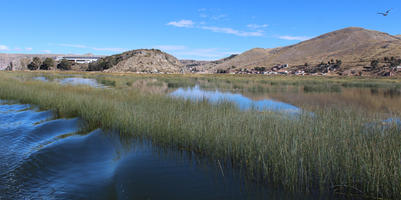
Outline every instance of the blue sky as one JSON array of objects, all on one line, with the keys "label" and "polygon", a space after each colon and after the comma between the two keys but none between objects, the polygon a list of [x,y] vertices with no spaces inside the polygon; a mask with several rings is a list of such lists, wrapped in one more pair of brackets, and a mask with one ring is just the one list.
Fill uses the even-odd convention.
[{"label": "blue sky", "polygon": [[[128,1],[118,0],[110,1],[60,0],[56,1],[44,0],[0,0],[0,53],[61,53],[109,55],[132,49],[145,48],[158,48],[182,59],[191,59],[210,60],[222,58],[234,53],[239,53],[256,47],[271,48],[298,43],[303,40],[345,27],[354,26],[386,32],[392,34],[401,34],[401,0],[363,0],[342,0],[332,1],[312,0],[294,1],[282,0],[278,1],[260,0],[235,1],[221,0],[178,0]],[[375,14],[392,8],[391,14],[386,17]]]}]

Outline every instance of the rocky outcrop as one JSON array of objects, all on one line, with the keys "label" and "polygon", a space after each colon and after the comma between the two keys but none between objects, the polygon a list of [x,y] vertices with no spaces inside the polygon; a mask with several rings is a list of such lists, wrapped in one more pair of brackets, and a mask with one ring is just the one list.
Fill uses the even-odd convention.
[{"label": "rocky outcrop", "polygon": [[[113,55],[113,60],[116,60],[112,67],[111,67],[105,71],[112,72],[135,72],[158,73],[180,73],[185,72],[185,67],[178,59],[171,55],[156,49],[140,49],[126,52],[117,55]],[[108,59],[107,57],[104,59]]]}]

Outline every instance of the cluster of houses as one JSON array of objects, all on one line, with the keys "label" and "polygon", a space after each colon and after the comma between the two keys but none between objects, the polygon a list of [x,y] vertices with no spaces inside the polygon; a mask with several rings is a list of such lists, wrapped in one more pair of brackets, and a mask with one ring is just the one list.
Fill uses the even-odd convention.
[{"label": "cluster of houses", "polygon": [[273,66],[270,70],[268,70],[264,67],[256,67],[252,69],[240,69],[230,73],[233,74],[255,74],[274,75],[284,75],[291,74],[302,75],[306,72],[302,71],[297,72],[289,71],[288,68],[288,64],[281,64]]}]

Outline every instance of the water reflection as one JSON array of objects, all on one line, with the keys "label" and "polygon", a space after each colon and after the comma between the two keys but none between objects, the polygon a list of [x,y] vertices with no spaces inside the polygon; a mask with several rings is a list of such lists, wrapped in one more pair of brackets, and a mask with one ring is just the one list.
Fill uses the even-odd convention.
[{"label": "water reflection", "polygon": [[34,80],[38,80],[47,82],[51,81],[55,81],[61,84],[66,85],[86,85],[97,88],[104,88],[105,86],[97,81],[97,80],[89,78],[75,77],[71,77],[55,79],[50,80],[49,78],[41,76],[37,76],[39,77],[33,77]]},{"label": "water reflection", "polygon": [[97,88],[101,88],[105,86],[99,83],[94,79],[86,78],[74,77],[70,77],[68,78],[58,79],[58,82],[61,84],[78,85],[86,85],[91,86]]},{"label": "water reflection", "polygon": [[278,101],[268,99],[258,100],[253,100],[240,94],[233,93],[229,92],[220,92],[219,90],[211,91],[203,90],[198,86],[190,88],[180,88],[170,94],[170,96],[187,99],[193,100],[195,101],[205,99],[213,103],[218,103],[224,101],[232,102],[239,108],[243,110],[255,109],[261,111],[267,110],[272,111],[277,111],[289,113],[300,113],[301,109],[293,105]]}]

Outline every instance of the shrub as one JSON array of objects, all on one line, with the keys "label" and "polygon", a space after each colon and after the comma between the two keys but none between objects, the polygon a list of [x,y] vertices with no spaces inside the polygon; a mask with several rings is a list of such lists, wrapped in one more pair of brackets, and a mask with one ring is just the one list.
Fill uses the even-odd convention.
[{"label": "shrub", "polygon": [[58,69],[63,70],[71,70],[72,63],[69,61],[65,59],[63,59],[57,66]]},{"label": "shrub", "polygon": [[39,69],[39,68],[42,64],[42,62],[40,58],[38,57],[34,57],[32,62],[27,66],[29,70],[35,70]]},{"label": "shrub", "polygon": [[49,70],[53,68],[54,68],[55,64],[54,60],[51,58],[46,58],[40,67],[41,70]]}]

